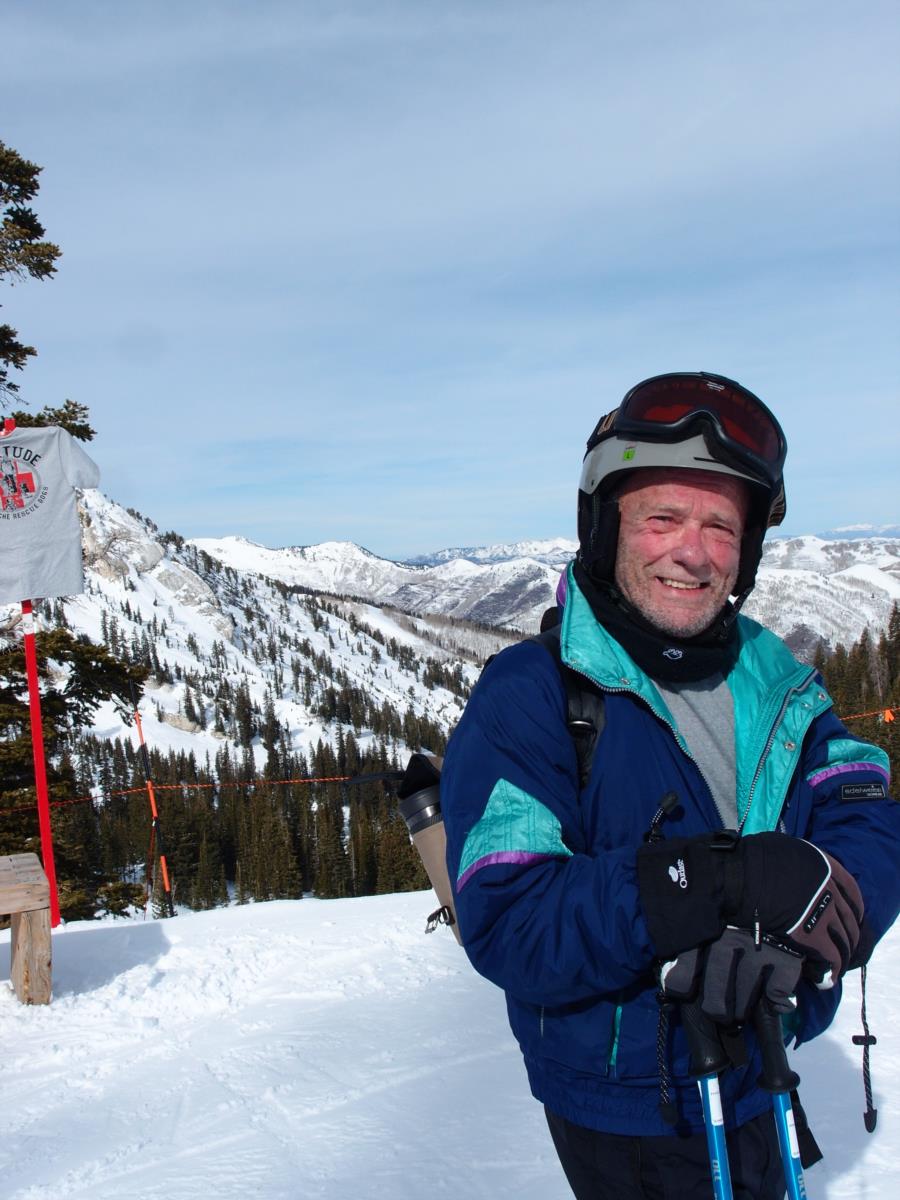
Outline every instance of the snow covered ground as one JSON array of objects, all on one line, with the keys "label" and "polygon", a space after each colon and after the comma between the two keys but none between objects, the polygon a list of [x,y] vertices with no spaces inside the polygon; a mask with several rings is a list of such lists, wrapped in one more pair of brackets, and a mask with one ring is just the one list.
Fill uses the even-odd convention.
[{"label": "snow covered ground", "polygon": [[[482,1200],[569,1200],[569,1193],[507,1025],[502,995],[473,972],[448,930],[422,935],[431,892],[341,901],[285,901],[182,915],[172,920],[74,923],[53,933],[54,1002],[47,1008],[26,1008],[0,984],[0,1113],[0,1194],[6,1200],[249,1200],[314,1200],[434,1200],[442,1196]],[[863,1129],[860,1058],[849,1037],[860,1030],[858,974],[852,977],[834,1031],[793,1055],[808,1113],[827,1160],[806,1174],[810,1197],[894,1200],[900,1193],[900,1027],[895,1023],[900,1001],[900,930],[878,948],[869,973],[869,1017],[879,1041],[872,1060],[879,1126],[871,1138]]]}]

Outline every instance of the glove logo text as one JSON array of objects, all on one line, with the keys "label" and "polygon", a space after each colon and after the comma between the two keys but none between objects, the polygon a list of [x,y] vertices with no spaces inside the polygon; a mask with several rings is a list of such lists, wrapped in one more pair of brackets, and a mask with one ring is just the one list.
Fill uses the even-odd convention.
[{"label": "glove logo text", "polygon": [[686,889],[688,886],[685,864],[683,858],[679,858],[676,863],[668,868],[668,873],[673,883],[677,883],[680,888]]},{"label": "glove logo text", "polygon": [[803,928],[806,933],[811,933],[826,910],[831,903],[833,898],[831,891],[826,891],[821,897],[816,907],[805,922]]}]

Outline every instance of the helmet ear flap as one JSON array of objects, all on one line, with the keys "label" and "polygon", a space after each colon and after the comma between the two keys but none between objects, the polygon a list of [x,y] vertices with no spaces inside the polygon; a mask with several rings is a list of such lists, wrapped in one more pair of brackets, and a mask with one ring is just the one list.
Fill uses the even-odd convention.
[{"label": "helmet ear flap", "polygon": [[771,500],[766,522],[768,527],[776,527],[782,523],[786,514],[786,498],[783,478],[782,478]]},{"label": "helmet ear flap", "polygon": [[734,594],[738,596],[742,596],[754,587],[758,568],[762,555],[763,547],[764,529],[751,525],[746,528],[742,537],[739,568]]},{"label": "helmet ear flap", "polygon": [[580,546],[579,558],[589,576],[597,582],[613,582],[619,529],[619,509],[617,500],[601,500],[597,490],[590,494],[579,491],[578,533]]}]

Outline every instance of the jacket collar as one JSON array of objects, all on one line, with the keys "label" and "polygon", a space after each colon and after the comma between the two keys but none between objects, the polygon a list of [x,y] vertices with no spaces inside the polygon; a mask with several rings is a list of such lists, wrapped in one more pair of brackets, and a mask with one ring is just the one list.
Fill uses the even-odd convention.
[{"label": "jacket collar", "polygon": [[[726,678],[734,699],[738,810],[747,833],[776,827],[793,772],[800,757],[803,738],[814,718],[831,706],[831,700],[812,668],[797,661],[780,638],[751,619],[741,615],[736,619],[740,651]],[[681,749],[691,754],[656,686],[594,616],[592,608],[575,581],[570,567],[560,638],[562,660],[607,691],[630,692],[642,699],[656,716],[670,726]]]},{"label": "jacket collar", "polygon": [[[586,675],[606,690],[633,690],[651,703],[658,694],[650,678],[643,672],[621,645],[597,620],[588,601],[579,588],[570,565],[568,569],[567,597],[563,614],[560,640],[563,660],[574,669]],[[797,681],[809,673],[810,668],[798,662],[781,639],[748,617],[739,614],[737,621],[739,652],[737,661],[728,675],[729,681],[736,672],[749,672],[757,681],[762,692],[779,691],[796,685]]]}]

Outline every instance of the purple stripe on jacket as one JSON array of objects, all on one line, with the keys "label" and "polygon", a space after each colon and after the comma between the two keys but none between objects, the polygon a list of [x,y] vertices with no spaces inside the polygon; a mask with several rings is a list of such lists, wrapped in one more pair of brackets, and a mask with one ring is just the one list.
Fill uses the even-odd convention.
[{"label": "purple stripe on jacket", "polygon": [[457,893],[461,890],[472,876],[483,867],[497,863],[526,863],[551,859],[556,856],[549,854],[515,850],[493,852],[478,859],[460,876],[457,882]]},{"label": "purple stripe on jacket", "polygon": [[879,765],[869,762],[858,762],[831,766],[817,772],[810,776],[808,781],[813,788],[829,778],[846,773],[862,771],[872,771],[882,776],[888,786],[890,782],[889,773]]},{"label": "purple stripe on jacket", "polygon": [[568,583],[568,570],[567,568],[562,571],[557,585],[555,597],[557,604],[560,609],[564,608],[567,599]]}]

